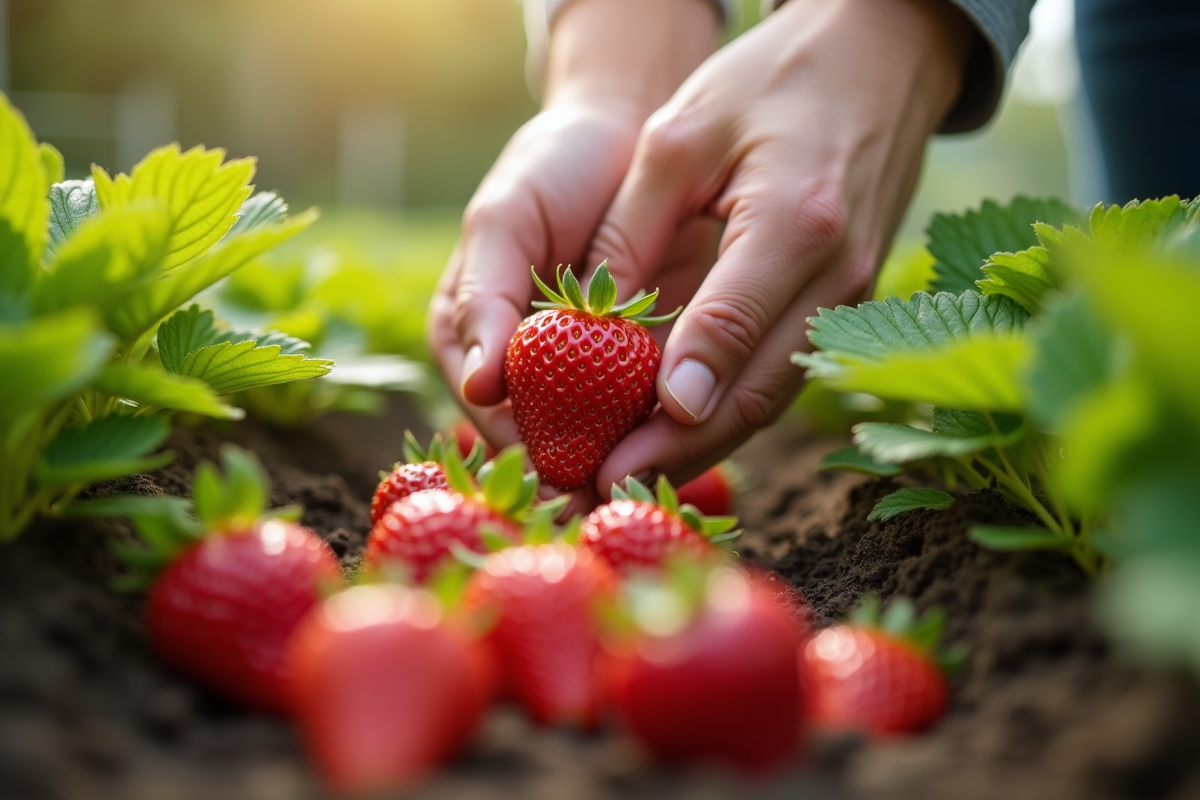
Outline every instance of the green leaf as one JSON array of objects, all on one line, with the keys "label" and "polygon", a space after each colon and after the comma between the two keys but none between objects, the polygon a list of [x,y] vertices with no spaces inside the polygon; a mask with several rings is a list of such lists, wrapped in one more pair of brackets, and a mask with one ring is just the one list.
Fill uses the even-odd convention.
[{"label": "green leaf", "polygon": [[993,256],[983,268],[988,278],[979,282],[979,288],[987,295],[1003,295],[1012,298],[1032,314],[1039,312],[1042,297],[1048,292],[1059,287],[1059,276],[1052,266],[1050,253],[1044,247],[1035,247],[1016,253],[999,253]]},{"label": "green leaf", "polygon": [[178,374],[202,380],[219,394],[226,394],[269,385],[319,377],[328,373],[334,363],[329,360],[308,358],[302,355],[283,354],[279,345],[259,347],[255,340],[236,343],[225,342],[202,348],[189,354],[180,366]]},{"label": "green leaf", "polygon": [[169,247],[165,267],[168,271],[203,255],[227,233],[237,220],[239,210],[252,191],[250,184],[255,170],[254,159],[236,159],[223,164],[225,152],[219,149],[207,150],[199,146],[182,154],[178,145],[174,144],[153,151],[135,167],[128,179],[118,178],[110,191],[100,191],[101,207],[105,210],[133,205],[150,198],[166,204],[170,220]]},{"label": "green leaf", "polygon": [[627,477],[625,483],[625,490],[631,499],[642,502],[651,503],[656,503],[657,499],[646,486],[636,479],[631,477]]},{"label": "green leaf", "polygon": [[157,417],[108,416],[97,419],[82,427],[64,430],[47,445],[34,469],[33,474],[38,483],[47,488],[60,488],[90,483],[156,469],[172,459],[171,453],[147,455],[165,440],[170,428],[164,419]]},{"label": "green leaf", "polygon": [[492,470],[481,486],[488,506],[503,513],[512,512],[522,493],[524,470],[525,448],[517,446],[507,448],[497,455],[492,464]]},{"label": "green leaf", "polygon": [[240,419],[245,415],[241,409],[223,403],[209,385],[200,380],[174,375],[155,368],[123,363],[115,363],[107,366],[94,383],[95,388],[105,394],[133,401],[143,406],[157,407],[223,419]]},{"label": "green leaf", "polygon": [[880,361],[813,359],[799,353],[793,355],[793,361],[810,368],[811,377],[815,368],[831,387],[840,391],[861,391],[886,399],[925,403],[983,411],[1019,411],[1023,407],[1025,390],[1023,376],[1031,356],[1031,347],[1027,338],[1018,333],[978,334],[932,350],[901,352]]},{"label": "green leaf", "polygon": [[1165,198],[1130,202],[1123,206],[1097,204],[1089,215],[1089,226],[1092,239],[1102,248],[1130,250],[1147,248],[1190,219],[1195,210],[1174,195]]},{"label": "green leaf", "polygon": [[987,549],[999,551],[1050,550],[1070,550],[1076,542],[1070,537],[1056,535],[1043,528],[1030,528],[995,526],[972,526],[968,532],[968,538]]},{"label": "green leaf", "polygon": [[920,509],[942,510],[948,508],[955,499],[950,495],[941,491],[925,488],[912,487],[899,490],[888,495],[878,502],[867,517],[869,521],[886,521],[904,512]]},{"label": "green leaf", "polygon": [[933,295],[921,292],[906,301],[895,298],[864,303],[855,308],[840,306],[834,310],[821,308],[817,317],[810,319],[809,339],[819,352],[808,355],[800,362],[823,377],[827,370],[835,373],[838,360],[877,361],[899,353],[936,349],[971,336],[1017,332],[1024,328],[1028,315],[1010,299],[1001,297],[986,297],[976,292],[967,292],[958,296],[945,293]]},{"label": "green leaf", "polygon": [[260,255],[282,243],[308,227],[316,218],[316,211],[309,211],[276,225],[261,226],[241,235],[228,238],[206,256],[177,269],[170,274],[142,288],[128,297],[120,306],[109,311],[108,320],[109,326],[127,342],[134,341],[164,317],[200,292],[238,269]]},{"label": "green leaf", "polygon": [[193,305],[175,313],[161,324],[157,333],[157,342],[163,367],[171,372],[180,373],[188,356],[206,347],[222,343],[238,344],[244,342],[253,342],[259,347],[279,347],[282,355],[299,355],[308,352],[312,348],[307,342],[276,332],[259,333],[225,330],[216,328],[213,311]]},{"label": "green leaf", "polygon": [[191,507],[191,502],[186,498],[164,495],[110,495],[105,497],[73,501],[64,508],[62,513],[66,516],[99,517],[127,517],[173,515],[182,512],[187,513]]},{"label": "green leaf", "polygon": [[0,178],[0,295],[20,295],[31,284],[45,248],[49,203],[47,199],[48,182],[41,152],[31,131],[21,114],[12,106],[7,97],[0,95]]},{"label": "green leaf", "polygon": [[266,225],[283,222],[286,218],[288,210],[288,204],[274,192],[259,192],[243,203],[238,212],[238,218],[230,230],[230,235],[236,235]]},{"label": "green leaf", "polygon": [[1080,295],[1062,300],[1048,309],[1046,314],[1030,330],[1034,353],[1027,379],[1029,413],[1048,430],[1060,430],[1072,414],[1072,409],[1080,400],[1115,379],[1120,369],[1119,353],[1112,333],[1103,326]]},{"label": "green leaf", "polygon": [[269,480],[265,471],[261,464],[253,454],[232,445],[224,445],[220,451],[225,475],[225,490],[224,507],[226,519],[257,520],[267,507],[269,496]]},{"label": "green leaf", "polygon": [[871,475],[879,477],[890,477],[902,473],[901,467],[895,464],[879,462],[861,452],[854,445],[826,453],[817,467],[818,471],[845,471]]},{"label": "green leaf", "polygon": [[678,496],[674,488],[670,483],[666,476],[660,474],[656,486],[656,501],[658,505],[670,514],[674,515],[678,512],[679,508]]},{"label": "green leaf", "polygon": [[49,203],[50,203],[47,254],[52,254],[68,240],[82,224],[99,213],[99,208],[94,182],[90,179],[85,180],[74,180],[56,183],[50,188]]},{"label": "green leaf", "polygon": [[1195,613],[1200,605],[1200,558],[1179,558],[1175,553],[1157,553],[1137,558],[1120,566],[1098,587],[1097,610],[1108,631],[1124,648],[1133,652],[1144,662],[1161,665],[1184,662],[1194,670],[1200,670],[1200,616]]},{"label": "green leaf", "polygon": [[168,221],[164,210],[154,207],[140,207],[135,209],[114,211],[82,222],[76,233],[56,250],[40,280],[34,286],[32,305],[36,313],[47,313],[79,305],[102,308],[120,306],[128,294],[150,284],[158,275],[167,247]]},{"label": "green leaf", "polygon": [[573,308],[582,309],[586,308],[586,303],[583,297],[581,287],[569,266],[561,278],[560,289]]},{"label": "green leaf", "polygon": [[1013,445],[1023,437],[1026,431],[1016,415],[994,415],[995,430],[985,416],[975,412],[961,410],[935,409],[933,430],[924,430],[905,425],[890,423],[860,423],[854,427],[854,440],[864,455],[885,462],[906,463],[939,456],[954,458],[972,454],[991,448],[1004,448]]},{"label": "green leaf", "polygon": [[101,330],[94,316],[82,309],[37,318],[23,325],[0,325],[0,419],[11,419],[24,412],[66,398],[88,384],[101,370],[111,354],[114,344],[111,336]]},{"label": "green leaf", "polygon": [[587,307],[591,313],[600,316],[608,314],[612,309],[617,297],[617,289],[616,284],[609,271],[606,260],[599,265],[590,282],[587,303]]},{"label": "green leaf", "polygon": [[935,214],[927,231],[929,250],[936,260],[934,266],[935,277],[930,289],[937,291],[947,291],[955,294],[974,289],[976,282],[985,276],[980,272],[985,262],[998,252],[1014,253],[1039,245],[1032,227],[1035,222],[1042,222],[1057,227],[1067,224],[1082,224],[1083,218],[1079,211],[1056,199],[1033,199],[1018,195],[1006,207],[986,199],[979,210],[970,210],[960,215]]},{"label": "green leaf", "polygon": [[47,183],[54,184],[63,181],[65,173],[65,164],[62,154],[53,146],[45,142],[40,142],[38,147],[44,173]]}]

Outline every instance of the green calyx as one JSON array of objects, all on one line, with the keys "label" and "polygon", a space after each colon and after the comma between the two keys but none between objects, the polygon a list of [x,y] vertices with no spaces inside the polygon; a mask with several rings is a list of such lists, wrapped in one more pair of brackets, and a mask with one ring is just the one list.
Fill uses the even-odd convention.
[{"label": "green calyx", "polygon": [[564,273],[560,266],[556,271],[557,292],[544,284],[537,275],[536,268],[531,268],[534,282],[549,300],[533,302],[535,308],[547,310],[562,309],[576,309],[598,317],[612,317],[626,319],[647,327],[664,323],[673,319],[682,311],[682,306],[669,314],[657,317],[649,316],[653,310],[659,294],[658,290],[648,294],[641,290],[623,304],[616,305],[617,287],[605,260],[598,267],[589,284],[586,300],[579,283],[568,265]]},{"label": "green calyx", "polygon": [[270,486],[265,471],[253,454],[227,444],[221,451],[223,472],[210,462],[200,462],[194,473],[191,499],[167,496],[115,495],[72,503],[63,513],[71,516],[129,517],[143,545],[112,542],[111,551],[133,570],[117,583],[119,589],[130,591],[146,589],[152,584],[158,573],[189,547],[208,536],[247,531],[269,518],[297,522],[303,510],[296,505],[266,511]]},{"label": "green calyx", "polygon": [[631,477],[626,478],[624,489],[613,483],[611,494],[613,499],[632,500],[656,504],[668,513],[681,519],[690,527],[715,544],[731,541],[741,535],[741,530],[735,530],[738,520],[732,516],[705,516],[694,506],[690,504],[680,505],[676,491],[667,478],[660,474],[656,487],[657,494],[651,493],[648,487]]},{"label": "green calyx", "polygon": [[[403,449],[405,460],[409,463],[416,464],[430,462],[446,465],[446,454],[452,451],[456,455],[460,455],[457,439],[452,433],[444,441],[441,434],[434,434],[428,447],[424,449],[410,430],[406,430]],[[481,439],[477,439],[466,459],[459,459],[463,467],[471,476],[477,475],[485,460],[485,447]],[[386,473],[381,473],[381,479],[386,477]]]},{"label": "green calyx", "polygon": [[[500,514],[516,522],[523,522],[531,513],[539,484],[536,472],[525,473],[525,448],[519,444],[504,449],[491,461],[480,466],[474,476],[462,459],[456,445],[448,446],[443,449],[441,462],[446,469],[447,481],[452,490],[469,497],[475,497]],[[478,442],[476,449],[482,452],[482,445]],[[476,455],[473,449],[472,458]]]},{"label": "green calyx", "polygon": [[876,629],[907,643],[925,655],[947,673],[952,673],[960,668],[964,662],[967,654],[965,645],[958,645],[947,648],[941,648],[946,622],[946,613],[939,607],[931,608],[922,615],[918,616],[912,601],[906,598],[899,598],[892,601],[886,610],[882,609],[880,600],[877,595],[869,594],[863,597],[859,605],[848,617],[848,623],[856,627]]}]

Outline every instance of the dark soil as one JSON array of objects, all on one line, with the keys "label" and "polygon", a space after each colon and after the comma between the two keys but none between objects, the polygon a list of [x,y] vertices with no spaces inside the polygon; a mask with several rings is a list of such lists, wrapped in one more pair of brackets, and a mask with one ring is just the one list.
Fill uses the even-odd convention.
[{"label": "dark soil", "polygon": [[[650,764],[617,732],[586,736],[536,730],[510,707],[493,712],[461,759],[415,795],[433,798],[777,797],[782,798],[1131,798],[1200,798],[1200,686],[1186,675],[1138,670],[1116,656],[1089,621],[1086,582],[1068,559],[1046,554],[1006,556],[984,552],[966,540],[965,531],[973,523],[1022,524],[1021,515],[990,494],[966,496],[945,512],[915,512],[882,524],[864,522],[868,511],[894,485],[852,476],[813,473],[816,461],[828,445],[784,427],[751,444],[739,455],[754,484],[744,496],[742,555],[775,567],[805,592],[820,625],[840,617],[866,592],[912,597],[921,608],[939,604],[949,612],[950,637],[971,646],[968,662],[956,679],[954,705],[947,717],[926,735],[875,745],[855,739],[814,740],[806,763],[768,782],[751,784],[720,770],[663,771]],[[305,764],[297,739],[283,720],[244,713],[163,668],[150,653],[140,622],[141,599],[108,588],[119,570],[105,542],[132,536],[126,524],[113,521],[43,521],[0,552],[0,799],[15,800],[118,798],[125,800],[298,800],[325,797]],[[222,441],[234,441],[257,452],[274,479],[273,503],[303,503],[306,523],[328,540],[346,564],[361,555],[374,473],[398,455],[403,421],[387,423],[332,419],[305,433],[273,431],[247,424],[220,431],[201,428],[178,431],[170,444],[179,457],[165,470],[98,490],[181,493],[197,460],[214,457]]]}]

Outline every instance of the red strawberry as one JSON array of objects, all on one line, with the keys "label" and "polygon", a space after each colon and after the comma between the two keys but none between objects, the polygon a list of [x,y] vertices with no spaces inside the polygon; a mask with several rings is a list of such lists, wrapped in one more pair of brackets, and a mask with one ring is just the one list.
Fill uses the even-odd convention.
[{"label": "red strawberry", "polygon": [[[381,481],[376,490],[371,503],[371,525],[376,525],[387,509],[395,502],[417,492],[432,489],[445,489],[449,486],[443,461],[443,445],[440,437],[435,435],[428,451],[422,449],[410,432],[406,430],[405,453],[407,463],[397,464],[390,473],[381,474]],[[461,457],[466,461],[464,465],[470,473],[476,472],[482,462],[482,449],[475,450],[473,446]]]},{"label": "red strawberry", "polygon": [[469,737],[490,699],[486,660],[477,643],[449,624],[438,600],[428,592],[391,585],[359,585],[328,599],[297,628],[290,653],[297,718],[312,756],[331,788],[341,793],[370,791],[408,785],[455,754]]},{"label": "red strawberry", "polygon": [[699,510],[703,515],[724,516],[733,515],[735,508],[735,497],[734,482],[728,465],[723,463],[712,467],[697,477],[679,487],[677,491],[680,504],[690,504]]},{"label": "red strawberry", "polygon": [[817,725],[833,731],[856,730],[879,736],[921,731],[937,720],[948,706],[949,692],[943,669],[946,661],[940,663],[933,654],[944,625],[944,615],[935,610],[915,623],[911,604],[906,601],[894,602],[879,625],[877,601],[867,601],[857,615],[857,624],[835,626],[818,632],[802,649],[802,668],[808,688],[806,702]]},{"label": "red strawberry", "polygon": [[223,453],[225,479],[207,462],[196,468],[193,497],[198,523],[172,498],[131,498],[150,502],[128,511],[154,549],[119,548],[119,554],[143,569],[142,578],[152,582],[146,609],[149,638],[156,652],[170,665],[242,705],[259,710],[282,713],[288,710],[286,646],[294,627],[318,601],[320,585],[340,578],[336,561],[328,545],[305,528],[283,519],[258,520],[267,495],[266,478],[251,455],[228,447]]},{"label": "red strawberry", "polygon": [[376,566],[389,561],[397,561],[403,564],[414,581],[424,582],[446,561],[453,558],[453,546],[456,541],[469,550],[486,553],[485,536],[490,533],[519,543],[520,527],[515,518],[529,507],[537,488],[536,475],[523,476],[524,449],[515,447],[506,450],[488,467],[481,485],[477,486],[460,463],[456,449],[448,448],[443,454],[451,488],[426,490],[411,494],[390,505],[373,527],[369,537],[365,563]]},{"label": "red strawberry", "polygon": [[730,567],[696,571],[694,565],[684,573],[690,579],[673,584],[630,584],[630,613],[641,634],[623,647],[617,645],[603,667],[613,706],[623,723],[648,750],[664,761],[722,760],[751,771],[774,766],[795,756],[801,731],[800,675],[795,654],[800,641],[796,627],[778,605],[751,588],[743,574]]},{"label": "red strawberry", "polygon": [[648,417],[657,402],[655,384],[661,353],[646,327],[674,317],[649,317],[658,293],[638,294],[627,303],[613,307],[618,291],[605,263],[601,264],[590,282],[587,301],[569,267],[558,279],[559,293],[549,289],[534,273],[534,280],[550,302],[533,303],[543,310],[522,322],[507,348],[505,367],[506,385],[517,427],[543,480],[560,491],[572,491],[591,482],[601,463],[619,440]]},{"label": "red strawberry", "polygon": [[485,459],[492,459],[498,453],[481,435],[472,423],[468,420],[463,419],[453,425],[450,434],[457,442],[460,454],[464,460],[469,459],[477,441],[483,443]]},{"label": "red strawberry", "polygon": [[733,517],[707,518],[700,516],[692,506],[680,507],[674,491],[665,477],[659,477],[657,498],[642,484],[631,478],[626,480],[627,492],[613,486],[613,500],[595,509],[581,524],[580,545],[594,552],[619,571],[641,568],[662,568],[669,559],[681,556],[699,559],[719,556],[720,552],[714,542],[730,540],[738,534],[728,532],[737,524]]},{"label": "red strawberry", "polygon": [[468,584],[466,604],[484,615],[495,614],[495,623],[490,636],[502,658],[511,689],[537,723],[548,725],[566,723],[585,728],[593,727],[598,720],[600,690],[593,666],[600,647],[596,617],[597,607],[613,598],[616,577],[605,563],[587,551],[559,542],[505,549],[490,555]]}]

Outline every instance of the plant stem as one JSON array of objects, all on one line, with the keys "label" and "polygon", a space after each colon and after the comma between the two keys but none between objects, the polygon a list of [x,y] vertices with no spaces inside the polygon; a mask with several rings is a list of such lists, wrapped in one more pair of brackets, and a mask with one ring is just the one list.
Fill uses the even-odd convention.
[{"label": "plant stem", "polygon": [[981,456],[976,456],[977,460],[994,476],[1000,484],[1010,491],[1020,504],[1035,514],[1049,530],[1058,535],[1069,536],[1070,534],[1064,531],[1058,521],[1033,494],[1031,490],[1020,477],[1000,468]]}]

